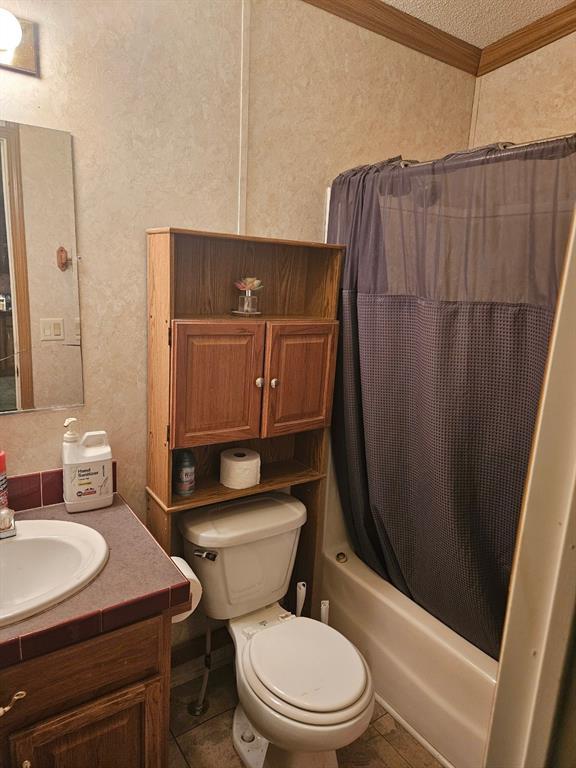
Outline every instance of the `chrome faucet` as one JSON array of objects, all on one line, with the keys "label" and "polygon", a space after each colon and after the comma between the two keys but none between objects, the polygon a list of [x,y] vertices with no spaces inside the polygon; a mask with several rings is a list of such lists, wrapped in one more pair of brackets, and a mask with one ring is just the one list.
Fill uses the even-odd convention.
[{"label": "chrome faucet", "polygon": [[14,516],[14,511],[6,507],[0,508],[0,540],[12,537],[16,535],[16,526]]}]

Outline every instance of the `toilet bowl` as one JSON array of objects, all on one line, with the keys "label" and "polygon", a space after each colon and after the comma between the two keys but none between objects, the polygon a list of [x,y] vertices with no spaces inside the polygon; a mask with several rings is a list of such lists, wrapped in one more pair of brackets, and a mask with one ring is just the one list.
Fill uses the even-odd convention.
[{"label": "toilet bowl", "polygon": [[289,613],[278,602],[286,593],[292,572],[300,528],[307,518],[304,504],[287,494],[277,492],[185,513],[179,520],[187,560],[193,565],[202,585],[204,610],[209,617],[226,620],[236,650],[236,677],[240,704],[235,714],[233,738],[235,747],[244,764],[252,768],[332,768],[337,767],[336,750],[356,740],[368,727],[374,707],[373,685],[369,669],[361,654],[344,636],[326,624]]},{"label": "toilet bowl", "polygon": [[288,613],[278,603],[230,622],[228,626],[236,648],[236,676],[240,706],[257,735],[274,745],[268,748],[266,766],[321,766],[337,765],[334,751],[357,739],[369,725],[374,706],[372,680],[366,663],[355,647],[337,631],[320,622]]}]

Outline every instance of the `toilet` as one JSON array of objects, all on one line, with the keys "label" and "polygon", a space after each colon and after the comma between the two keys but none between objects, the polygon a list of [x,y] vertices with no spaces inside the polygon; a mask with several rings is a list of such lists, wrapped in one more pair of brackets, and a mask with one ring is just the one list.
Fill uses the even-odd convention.
[{"label": "toilet", "polygon": [[209,617],[226,621],[235,646],[237,687],[240,701],[234,716],[233,739],[235,747],[244,765],[256,768],[336,768],[336,750],[356,740],[368,727],[374,707],[374,694],[370,672],[361,654],[344,636],[326,624],[288,612],[278,603],[287,592],[294,564],[300,530],[306,519],[306,509],[300,501],[285,493],[270,493],[183,513],[177,523],[184,538],[184,555],[201,581],[203,607]]}]

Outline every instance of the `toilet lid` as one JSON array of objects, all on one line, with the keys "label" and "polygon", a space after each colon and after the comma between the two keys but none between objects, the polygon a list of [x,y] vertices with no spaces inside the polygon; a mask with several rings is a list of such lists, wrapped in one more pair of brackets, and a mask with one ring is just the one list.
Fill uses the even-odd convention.
[{"label": "toilet lid", "polygon": [[314,712],[328,712],[341,710],[352,705],[361,697],[367,686],[367,679],[364,664],[356,648],[339,632],[320,622],[301,617],[286,622],[257,633],[252,638],[249,645],[250,662],[257,677],[266,688],[284,701],[298,708]]}]

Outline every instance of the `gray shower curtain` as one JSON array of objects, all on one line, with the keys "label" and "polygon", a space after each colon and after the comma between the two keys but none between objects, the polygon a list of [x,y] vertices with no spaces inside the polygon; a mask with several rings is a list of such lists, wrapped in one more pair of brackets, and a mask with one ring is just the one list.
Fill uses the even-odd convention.
[{"label": "gray shower curtain", "polygon": [[493,657],[498,657],[517,525],[569,226],[576,199],[576,136],[519,147],[501,145],[455,154],[429,164],[410,164],[400,158],[344,172],[332,184],[328,241],[347,245],[340,312],[341,335],[333,429],[333,442],[342,503],[356,551],[368,565],[443,622]]}]

